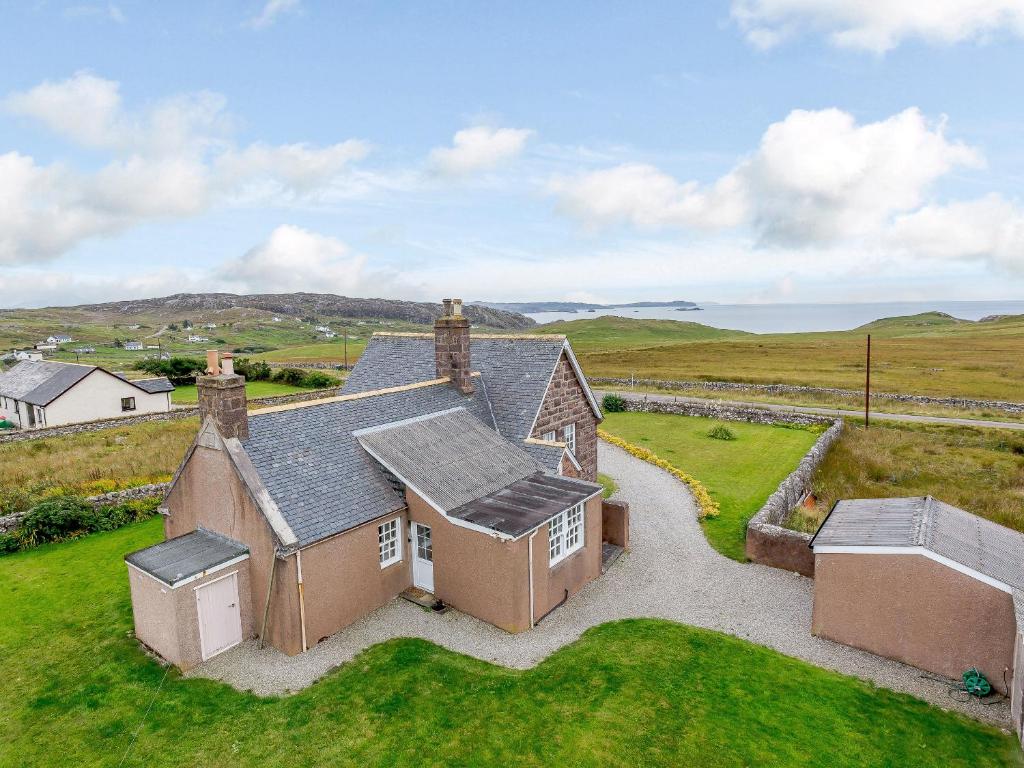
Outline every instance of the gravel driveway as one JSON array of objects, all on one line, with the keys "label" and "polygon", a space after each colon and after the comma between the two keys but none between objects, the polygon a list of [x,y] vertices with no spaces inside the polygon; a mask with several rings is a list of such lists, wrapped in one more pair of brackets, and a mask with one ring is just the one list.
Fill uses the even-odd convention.
[{"label": "gravel driveway", "polygon": [[605,575],[590,584],[532,630],[514,636],[455,610],[436,616],[398,598],[304,653],[291,658],[270,647],[260,650],[250,641],[211,660],[188,674],[222,680],[237,688],[267,695],[299,691],[369,646],[396,637],[421,637],[460,653],[514,668],[528,668],[577,638],[589,627],[612,620],[636,617],[662,618],[725,632],[836,671],[855,676],[1003,726],[1009,723],[1009,705],[982,706],[973,701],[960,703],[949,696],[946,685],[923,677],[920,670],[810,635],[813,580],[757,564],[741,564],[721,556],[708,545],[696,518],[696,506],[686,486],[661,470],[603,442],[599,449],[599,469],[617,480],[620,495],[631,507],[631,551],[618,559]]}]

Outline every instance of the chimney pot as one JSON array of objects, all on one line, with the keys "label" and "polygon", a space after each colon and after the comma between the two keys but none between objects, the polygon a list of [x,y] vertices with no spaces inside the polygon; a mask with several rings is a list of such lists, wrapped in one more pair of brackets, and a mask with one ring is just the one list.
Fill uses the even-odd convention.
[{"label": "chimney pot", "polygon": [[220,369],[218,359],[218,350],[207,350],[206,357],[207,362],[206,373],[211,376],[216,376],[220,374]]},{"label": "chimney pot", "polygon": [[445,317],[452,317],[452,299],[447,298],[442,300],[443,307],[442,316]]},{"label": "chimney pot", "polygon": [[462,307],[463,303],[461,299],[452,299],[452,317],[462,317]]},{"label": "chimney pot", "polygon": [[221,362],[221,373],[224,375],[234,375],[233,362],[233,353],[227,352],[223,354]]}]

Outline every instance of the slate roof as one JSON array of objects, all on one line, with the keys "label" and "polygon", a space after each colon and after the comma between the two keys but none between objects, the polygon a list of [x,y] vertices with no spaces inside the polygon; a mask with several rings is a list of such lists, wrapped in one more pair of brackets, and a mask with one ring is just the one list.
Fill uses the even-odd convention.
[{"label": "slate roof", "polygon": [[504,439],[495,431],[460,407],[454,410],[431,414],[397,423],[355,432],[359,442],[389,470],[446,513],[469,502],[506,487],[539,471],[539,466],[524,450]]},{"label": "slate roof", "polygon": [[388,482],[378,463],[369,455],[352,433],[358,430],[457,408],[463,408],[484,424],[493,427],[489,406],[480,388],[471,396],[466,396],[450,385],[443,383],[394,393],[308,405],[293,409],[249,414],[249,437],[242,444],[271,496],[302,547],[405,507],[404,499]]},{"label": "slate roof", "polygon": [[1015,531],[930,497],[842,500],[837,503],[812,540],[811,547],[825,546],[923,548],[1000,582],[1014,589],[1024,589],[1024,534]]},{"label": "slate roof", "polygon": [[[565,345],[563,337],[512,338],[471,336],[470,351],[472,369],[482,374],[478,381],[484,389],[493,409],[495,422],[500,433],[510,440],[527,438],[541,405],[553,372]],[[432,379],[436,376],[433,337],[374,334],[343,387],[344,394],[367,391]]]},{"label": "slate roof", "polygon": [[158,377],[149,379],[133,380],[125,380],[150,394],[174,391],[175,387],[166,377]]},{"label": "slate roof", "polygon": [[573,478],[557,476],[537,472],[505,487],[468,502],[450,512],[450,516],[515,537],[520,536],[547,522],[556,515],[600,493],[602,486]]},{"label": "slate roof", "polygon": [[126,561],[172,587],[182,581],[249,552],[248,546],[202,527],[186,534],[131,553],[125,556]]},{"label": "slate roof", "polygon": [[[95,370],[105,370],[95,366],[49,361],[22,361],[5,373],[0,374],[0,395],[38,406],[46,406]],[[124,381],[150,394],[173,391],[175,387],[164,377],[135,381],[129,381],[122,376],[118,375]]]},{"label": "slate roof", "polygon": [[91,373],[96,367],[48,361],[22,361],[6,372],[0,375],[0,395],[38,406],[45,406]]}]

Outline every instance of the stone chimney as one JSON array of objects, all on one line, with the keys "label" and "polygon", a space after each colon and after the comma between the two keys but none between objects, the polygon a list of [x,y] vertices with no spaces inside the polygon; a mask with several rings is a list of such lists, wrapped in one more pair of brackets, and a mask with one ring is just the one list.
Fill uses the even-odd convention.
[{"label": "stone chimney", "polygon": [[200,417],[200,421],[204,423],[207,416],[212,417],[223,437],[244,440],[249,437],[246,393],[244,377],[233,372],[233,361],[231,353],[225,353],[222,362],[218,360],[218,354],[214,349],[207,353],[207,373],[196,379]]},{"label": "stone chimney", "polygon": [[462,299],[443,299],[443,315],[436,320],[434,328],[435,334],[435,352],[436,374],[438,378],[446,377],[450,378],[452,385],[465,394],[471,394],[474,390],[471,374],[470,343],[470,324],[462,314]]}]

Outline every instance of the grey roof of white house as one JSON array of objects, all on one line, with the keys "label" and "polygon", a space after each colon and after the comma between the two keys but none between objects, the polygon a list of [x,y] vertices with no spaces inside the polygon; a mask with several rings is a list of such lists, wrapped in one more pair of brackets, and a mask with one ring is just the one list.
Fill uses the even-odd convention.
[{"label": "grey roof of white house", "polygon": [[[485,390],[494,412],[494,418],[499,432],[509,440],[528,438],[557,363],[565,347],[564,337],[478,337],[471,337],[470,347],[471,369],[482,374],[476,381]],[[432,379],[436,376],[433,337],[426,335],[396,335],[374,334],[343,387],[344,394],[367,391]]]},{"label": "grey roof of white house", "polygon": [[51,402],[95,370],[95,366],[88,366],[50,361],[22,361],[6,372],[0,375],[0,395],[38,406],[44,406]]},{"label": "grey roof of white house", "polygon": [[249,437],[242,444],[286,522],[295,534],[300,547],[344,531],[405,507],[404,499],[389,483],[376,460],[360,445],[354,431],[456,408],[464,408],[483,424],[493,427],[489,407],[479,387],[472,396],[466,396],[450,385],[442,383],[430,386],[350,400],[338,400],[286,410],[249,414]]},{"label": "grey roof of white house", "polygon": [[125,556],[126,561],[170,586],[248,553],[250,549],[245,545],[223,535],[199,528],[186,534],[131,553]]},{"label": "grey roof of white house", "polygon": [[1015,589],[1024,589],[1024,534],[1005,527],[933,498],[925,497],[841,500],[836,504],[811,541],[811,547],[870,547],[923,548]]},{"label": "grey roof of white house", "polygon": [[539,471],[540,467],[524,450],[502,438],[498,433],[462,408],[430,414],[391,424],[359,430],[355,434],[360,443],[389,470],[445,513],[469,502],[506,487]]},{"label": "grey roof of white house", "polygon": [[[52,361],[22,361],[5,373],[0,374],[0,395],[38,406],[46,406],[94,371],[99,370],[109,373],[104,369],[94,366]],[[173,391],[174,387],[168,379],[162,377],[137,381],[129,381],[122,376],[117,377],[148,393]]]}]

